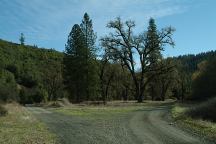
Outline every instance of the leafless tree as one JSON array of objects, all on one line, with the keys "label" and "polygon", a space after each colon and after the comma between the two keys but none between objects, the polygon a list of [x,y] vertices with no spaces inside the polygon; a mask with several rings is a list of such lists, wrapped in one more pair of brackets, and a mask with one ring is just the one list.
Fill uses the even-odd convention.
[{"label": "leafless tree", "polygon": [[[102,46],[104,47],[108,54],[111,59],[117,60],[121,61],[124,66],[129,70],[134,82],[135,88],[135,97],[139,102],[143,102],[145,88],[148,82],[155,76],[171,68],[161,64],[160,66],[154,67],[151,65],[149,55],[157,50],[164,50],[164,46],[168,44],[169,45],[174,46],[174,43],[172,39],[172,35],[174,31],[173,27],[168,27],[163,29],[158,33],[159,47],[152,48],[148,48],[147,44],[148,38],[146,32],[139,35],[134,35],[133,30],[135,26],[135,22],[130,20],[123,23],[120,17],[113,21],[110,21],[107,26],[109,28],[114,29],[114,32],[111,32],[109,35],[102,38],[101,39]],[[137,71],[137,67],[139,67],[141,71]],[[137,61],[137,57],[139,60]]]}]

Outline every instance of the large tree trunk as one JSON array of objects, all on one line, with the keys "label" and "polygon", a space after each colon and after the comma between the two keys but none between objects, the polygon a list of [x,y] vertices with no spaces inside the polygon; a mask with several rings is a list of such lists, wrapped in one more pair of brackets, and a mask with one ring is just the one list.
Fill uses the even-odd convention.
[{"label": "large tree trunk", "polygon": [[[138,102],[141,103],[142,103],[145,98],[146,100],[145,93],[146,83],[142,82],[140,82],[139,89],[139,93]],[[142,81],[144,81],[143,78]]]},{"label": "large tree trunk", "polygon": [[104,106],[105,104],[106,106],[106,96],[104,90],[104,85],[102,81],[101,84],[101,93]]},{"label": "large tree trunk", "polygon": [[184,100],[185,90],[183,82],[181,84],[181,90],[182,88],[181,92],[182,90],[181,97],[181,102],[183,103]]},{"label": "large tree trunk", "polygon": [[161,100],[164,101],[165,100],[165,96],[166,92],[165,84],[166,83],[162,82],[162,86],[161,95]]},{"label": "large tree trunk", "polygon": [[143,101],[144,95],[143,97],[144,91],[143,89],[139,87],[138,90],[138,94],[137,92],[138,98],[138,103],[142,103]]},{"label": "large tree trunk", "polygon": [[135,98],[137,101],[138,102],[142,102],[142,99],[139,85],[138,83],[135,83]]},{"label": "large tree trunk", "polygon": [[78,84],[76,84],[76,103],[80,103],[80,99],[79,88]]},{"label": "large tree trunk", "polygon": [[138,102],[140,103],[143,102],[143,92],[141,90],[139,81],[138,81],[136,76],[134,72],[132,71],[130,71],[135,85],[135,96],[134,97],[137,101]]},{"label": "large tree trunk", "polygon": [[103,69],[100,75],[101,87],[101,94],[104,105],[106,104],[106,97],[104,89],[104,85],[103,74]]},{"label": "large tree trunk", "polygon": [[126,85],[124,92],[123,90],[123,95],[122,96],[124,101],[127,101],[128,99],[128,87]]},{"label": "large tree trunk", "polygon": [[166,84],[165,79],[162,83],[162,90],[161,95],[162,101],[165,101],[166,94],[171,83],[171,81],[168,81]]},{"label": "large tree trunk", "polygon": [[105,96],[107,99],[108,95],[108,91],[111,83],[111,79],[112,80],[114,76],[114,72],[112,72],[111,76],[110,76],[106,87]]},{"label": "large tree trunk", "polygon": [[138,100],[138,103],[142,103],[143,101],[143,97],[140,93]]}]

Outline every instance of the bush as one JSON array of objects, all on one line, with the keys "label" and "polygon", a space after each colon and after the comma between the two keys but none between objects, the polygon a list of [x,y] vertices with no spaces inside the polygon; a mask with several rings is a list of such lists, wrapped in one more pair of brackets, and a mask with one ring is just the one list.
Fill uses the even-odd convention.
[{"label": "bush", "polygon": [[18,66],[13,64],[8,64],[10,65],[7,65],[5,69],[14,74],[14,75],[16,79],[19,75],[19,67]]},{"label": "bush", "polygon": [[192,93],[192,100],[200,100],[200,101],[204,100],[208,100],[210,98],[214,98],[212,97],[216,96],[216,87],[215,89],[216,81],[216,58],[214,59],[212,59],[207,62],[203,62],[198,65],[199,69],[199,71],[193,74],[194,79],[192,85],[193,92]]},{"label": "bush", "polygon": [[0,73],[0,100],[4,101],[4,102],[12,100],[16,101],[18,99],[17,86],[15,81],[14,76],[13,74],[7,71],[3,70],[1,70]]},{"label": "bush", "polygon": [[2,106],[0,104],[0,116],[4,116],[8,114],[7,110]]},{"label": "bush", "polygon": [[18,83],[26,87],[31,88],[32,88],[38,85],[38,78],[35,78],[37,77],[33,74],[29,72],[28,72],[21,74],[21,75],[19,79],[18,78]]},{"label": "bush", "polygon": [[208,100],[209,101],[203,103],[196,107],[190,109],[185,113],[189,116],[193,118],[199,118],[204,120],[208,120],[211,121],[216,122],[216,98],[215,98]]},{"label": "bush", "polygon": [[34,95],[33,96],[33,101],[36,103],[41,103],[42,101],[46,101],[46,100],[48,96],[48,94],[46,90],[42,89],[36,89],[36,91]]},{"label": "bush", "polygon": [[32,104],[33,102],[33,101],[29,95],[29,90],[23,87],[22,88],[19,93],[19,103],[24,105],[25,104]]},{"label": "bush", "polygon": [[23,87],[20,91],[19,95],[20,101],[18,101],[22,104],[26,104],[41,103],[42,101],[46,101],[48,96],[48,94],[46,90],[38,88],[33,88],[31,89]]}]

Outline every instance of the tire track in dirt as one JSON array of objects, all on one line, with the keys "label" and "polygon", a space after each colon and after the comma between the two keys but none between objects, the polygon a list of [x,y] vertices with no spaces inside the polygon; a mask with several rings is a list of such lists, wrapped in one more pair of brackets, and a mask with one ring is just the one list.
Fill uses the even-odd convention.
[{"label": "tire track in dirt", "polygon": [[208,143],[201,139],[201,138],[180,129],[172,124],[172,120],[169,117],[169,112],[170,108],[167,106],[159,106],[161,107],[157,107],[144,109],[135,113],[134,114],[130,121],[130,128],[137,137],[137,138],[141,140],[143,144],[203,144]]}]

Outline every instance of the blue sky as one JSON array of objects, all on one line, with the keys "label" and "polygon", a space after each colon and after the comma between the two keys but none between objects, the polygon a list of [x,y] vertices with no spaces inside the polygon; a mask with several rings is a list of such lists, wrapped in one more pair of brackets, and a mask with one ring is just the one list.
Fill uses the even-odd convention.
[{"label": "blue sky", "polygon": [[30,45],[36,44],[40,47],[50,48],[54,48],[59,51],[63,51],[65,43],[66,43],[68,34],[74,24],[81,22],[82,17],[85,12],[88,12],[91,18],[93,19],[94,29],[97,33],[99,39],[110,31],[106,27],[107,22],[114,19],[115,17],[120,16],[125,20],[130,19],[135,20],[137,26],[136,31],[137,33],[146,30],[148,19],[151,17],[155,18],[159,29],[170,25],[176,28],[176,31],[174,37],[176,44],[175,48],[167,48],[163,56],[175,56],[185,54],[195,54],[211,50],[216,50],[216,2],[215,0],[0,0],[0,38],[10,41],[19,42],[20,33],[24,33],[26,38],[26,43]]}]

